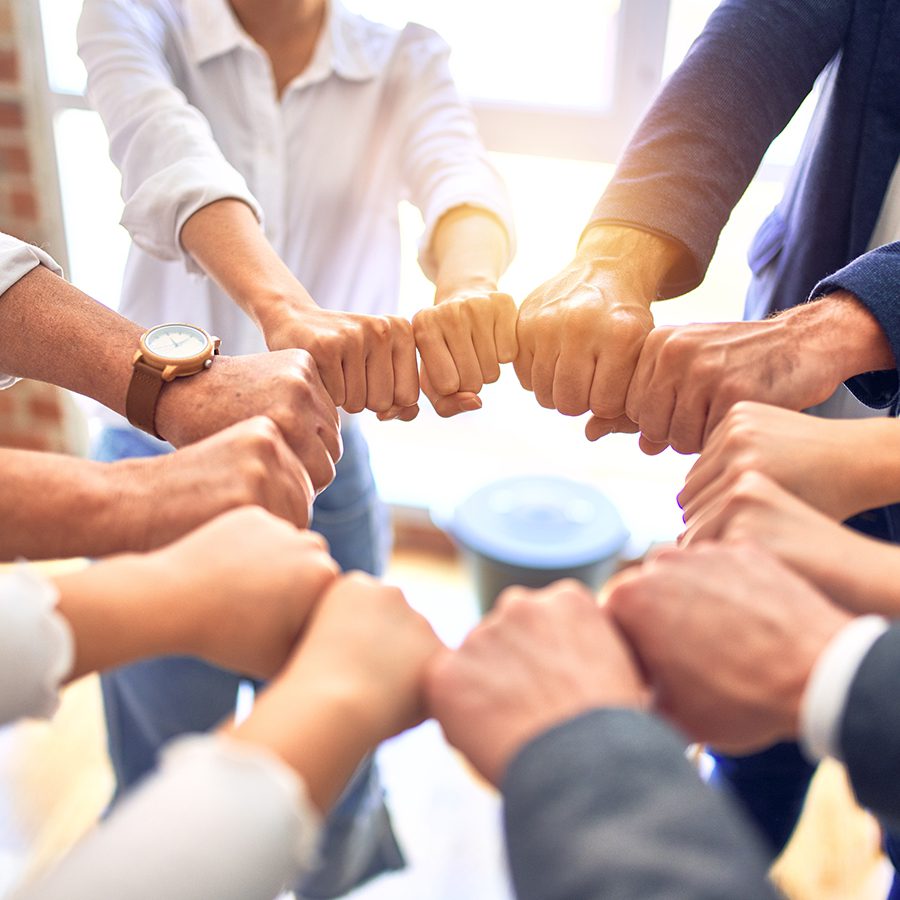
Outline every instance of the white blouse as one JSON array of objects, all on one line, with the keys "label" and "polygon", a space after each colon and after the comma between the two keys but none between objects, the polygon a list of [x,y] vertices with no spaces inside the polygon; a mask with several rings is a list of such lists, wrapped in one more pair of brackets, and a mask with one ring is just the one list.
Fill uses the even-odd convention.
[{"label": "white blouse", "polygon": [[[118,806],[111,816],[89,833],[57,867],[37,882],[14,893],[14,900],[161,900],[270,900],[315,865],[321,818],[309,801],[302,780],[281,761],[261,748],[219,736],[192,736],[174,741],[165,751],[160,768]],[[74,643],[68,623],[54,610],[58,596],[52,583],[23,568],[0,578],[0,724],[24,716],[49,716],[56,708],[59,686],[72,668]]]},{"label": "white blouse", "polygon": [[217,199],[240,198],[255,211],[276,251],[322,307],[366,314],[392,314],[397,308],[400,273],[399,201],[409,199],[422,213],[425,225],[419,260],[427,274],[435,267],[428,253],[432,231],[443,214],[463,204],[488,210],[504,222],[512,240],[513,229],[507,195],[479,140],[471,111],[460,97],[448,70],[449,47],[436,33],[414,24],[399,31],[350,13],[336,0],[328,2],[327,18],[309,66],[277,97],[269,58],[239,25],[227,0],[85,0],[78,31],[79,52],[88,70],[88,97],[108,128],[111,158],[122,173],[123,224],[134,239],[123,284],[121,312],[144,325],[173,320],[195,321],[223,338],[223,353],[241,354],[265,351],[264,340],[252,321],[208,279],[197,277],[198,268],[179,243],[180,229],[194,212]]}]

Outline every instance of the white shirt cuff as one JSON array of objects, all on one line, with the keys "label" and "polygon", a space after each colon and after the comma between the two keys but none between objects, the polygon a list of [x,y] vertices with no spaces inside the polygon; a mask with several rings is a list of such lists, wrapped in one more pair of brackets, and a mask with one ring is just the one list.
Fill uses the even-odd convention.
[{"label": "white shirt cuff", "polygon": [[0,724],[24,717],[50,717],[58,706],[60,685],[72,670],[75,650],[74,638],[66,620],[55,611],[59,596],[54,584],[23,565],[10,574],[0,577]]},{"label": "white shirt cuff", "polygon": [[805,753],[814,762],[830,756],[840,761],[839,731],[851,686],[857,672],[865,657],[875,642],[888,629],[888,622],[882,616],[869,615],[854,619],[835,636],[822,653],[814,666],[801,702],[800,719],[800,742]]}]

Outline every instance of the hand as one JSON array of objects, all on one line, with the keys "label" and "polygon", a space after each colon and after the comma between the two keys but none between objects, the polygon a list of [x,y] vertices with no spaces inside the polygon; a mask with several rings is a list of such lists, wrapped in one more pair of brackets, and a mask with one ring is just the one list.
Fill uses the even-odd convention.
[{"label": "hand", "polygon": [[[900,439],[900,431],[895,424],[878,419],[834,420],[792,412],[766,405],[744,401],[733,406],[713,432],[701,456],[688,475],[678,499],[687,523],[736,483],[744,472],[753,471],[763,474],[797,497],[833,519],[840,521],[879,504],[894,501],[895,497],[884,483],[886,473],[876,465],[876,458],[887,449],[894,455],[893,440]],[[875,490],[881,491],[881,499],[873,495]]]},{"label": "hand", "polygon": [[537,735],[579,714],[598,707],[640,706],[644,698],[643,684],[631,654],[615,626],[583,584],[564,580],[540,592],[514,587],[503,593],[497,606],[456,653],[447,652],[436,658],[428,673],[427,684],[430,711],[440,722],[449,741],[468,757],[477,770],[493,784],[499,785],[514,755]]},{"label": "hand", "polygon": [[147,556],[144,563],[149,576],[146,588],[170,599],[172,617],[180,623],[185,651],[222,667],[264,679],[276,674],[288,659],[313,607],[338,574],[338,565],[330,558],[325,540],[313,531],[301,531],[258,508],[244,508],[224,515],[178,541]]},{"label": "hand", "polygon": [[589,410],[618,430],[626,430],[625,401],[629,383],[643,344],[654,323],[648,307],[657,294],[657,287],[678,254],[669,242],[632,228],[595,227],[585,235],[573,263],[532,293],[522,304],[517,325],[518,350],[514,368],[524,389],[533,390],[540,405],[574,417]]},{"label": "hand", "polygon": [[235,728],[228,729],[235,738],[265,746],[301,774],[312,800],[321,811],[329,810],[364,757],[384,739],[418,723],[423,717],[422,679],[426,664],[443,647],[426,621],[409,607],[400,591],[357,572],[336,581],[317,608],[304,637],[282,674],[263,691],[248,719]]},{"label": "hand", "polygon": [[408,420],[415,417],[419,393],[415,343],[411,324],[401,317],[364,315],[323,309],[313,304],[292,306],[289,312],[265,323],[264,332],[269,350],[301,348],[309,352],[315,360],[325,386],[334,404],[356,414],[365,408],[384,415],[394,409],[404,412],[401,418]]},{"label": "hand", "polygon": [[478,395],[484,384],[496,382],[500,376],[500,364],[514,361],[516,354],[516,306],[511,296],[492,290],[465,290],[445,298],[431,307],[419,311],[413,319],[413,331],[422,362],[421,380],[422,389],[440,416],[447,417],[480,408],[481,402]]},{"label": "hand", "polygon": [[188,378],[178,379],[163,388],[157,408],[157,428],[164,437],[177,447],[192,443],[217,432],[237,422],[260,415],[268,416],[278,427],[286,442],[308,473],[316,492],[323,490],[334,478],[335,464],[342,452],[338,413],[324,387],[312,357],[301,349],[239,357],[217,357],[210,369]]},{"label": "hand", "polygon": [[621,574],[608,593],[607,609],[627,637],[655,690],[656,708],[694,739],[731,752],[749,752],[797,736],[800,705],[812,668],[829,642],[852,618],[775,559],[749,544],[723,545],[705,544],[692,550],[665,550],[641,567]]},{"label": "hand", "polygon": [[308,526],[314,493],[309,475],[289,447],[271,419],[260,416],[241,422],[172,454],[124,460],[105,466],[111,501],[106,526],[119,536],[121,548],[133,551],[146,551],[165,545],[229,510],[247,506],[261,507],[301,528]]},{"label": "hand", "polygon": [[279,670],[291,653],[313,605],[337,575],[338,567],[329,556],[324,539],[312,532],[302,531],[258,508],[248,507],[224,514],[172,544],[147,554],[120,554],[55,579],[60,594],[59,611],[68,620],[75,638],[75,658],[71,678],[146,658],[173,654],[195,656],[229,669],[257,677],[269,677]]},{"label": "hand", "polygon": [[409,606],[400,590],[382,583],[363,573],[357,572],[340,577],[326,593],[311,619],[307,634],[281,679],[302,687],[305,683],[326,685],[354,699],[361,718],[357,724],[374,744],[421,722],[424,716],[422,689],[423,673],[428,662],[443,646],[426,620]]},{"label": "hand", "polygon": [[833,600],[856,612],[883,612],[896,616],[900,604],[897,600],[895,574],[900,561],[900,550],[890,545],[865,537],[837,523],[787,492],[765,476],[748,471],[701,509],[697,510],[679,543],[686,548],[707,540],[751,541],[764,548],[811,582]]},{"label": "hand", "polygon": [[668,444],[681,454],[701,451],[712,432],[732,406],[741,400],[754,400],[793,410],[804,409],[826,400],[846,377],[841,356],[841,343],[846,322],[843,304],[826,300],[803,305],[765,321],[690,325],[655,329],[644,345],[626,396],[625,412],[642,432],[641,447],[647,453],[657,453]]}]

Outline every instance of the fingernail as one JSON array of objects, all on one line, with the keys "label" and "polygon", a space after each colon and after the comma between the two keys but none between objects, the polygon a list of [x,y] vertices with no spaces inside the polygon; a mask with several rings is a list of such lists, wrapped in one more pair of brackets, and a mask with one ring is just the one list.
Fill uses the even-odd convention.
[{"label": "fingernail", "polygon": [[464,411],[474,411],[482,408],[482,402],[480,398],[476,397],[472,397],[461,401],[460,408]]}]

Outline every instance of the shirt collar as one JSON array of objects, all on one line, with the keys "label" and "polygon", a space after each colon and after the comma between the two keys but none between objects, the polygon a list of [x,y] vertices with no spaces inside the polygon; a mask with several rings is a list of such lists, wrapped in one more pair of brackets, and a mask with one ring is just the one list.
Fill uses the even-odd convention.
[{"label": "shirt collar", "polygon": [[[339,0],[327,0],[326,21],[309,66],[293,85],[298,87],[326,79],[332,72],[348,80],[363,81],[374,78],[385,69],[398,34],[387,27],[373,23],[347,10]],[[200,65],[215,57],[223,55],[239,47],[259,48],[241,26],[227,0],[185,0],[188,33],[195,63]]]}]

